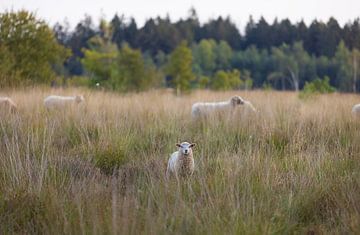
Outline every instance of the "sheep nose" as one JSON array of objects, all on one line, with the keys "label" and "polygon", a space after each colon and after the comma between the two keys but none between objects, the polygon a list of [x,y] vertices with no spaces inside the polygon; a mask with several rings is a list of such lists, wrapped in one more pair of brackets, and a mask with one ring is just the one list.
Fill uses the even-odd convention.
[{"label": "sheep nose", "polygon": [[188,152],[188,150],[185,150],[185,154],[189,153]]}]

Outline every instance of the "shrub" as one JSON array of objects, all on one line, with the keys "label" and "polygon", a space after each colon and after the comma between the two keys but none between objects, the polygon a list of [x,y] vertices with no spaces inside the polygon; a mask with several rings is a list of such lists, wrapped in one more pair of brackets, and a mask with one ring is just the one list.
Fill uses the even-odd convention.
[{"label": "shrub", "polygon": [[95,154],[94,158],[95,164],[96,167],[100,168],[101,171],[106,174],[112,174],[114,170],[118,169],[119,167],[127,162],[126,154],[124,145],[120,144],[109,144],[111,145],[104,146],[100,146],[95,150]]},{"label": "shrub", "polygon": [[302,91],[300,92],[299,97],[303,99],[313,97],[314,95],[321,94],[331,93],[336,91],[334,87],[332,87],[329,83],[329,77],[325,76],[324,79],[320,79],[318,78],[316,79],[311,82],[306,82],[306,83]]},{"label": "shrub", "polygon": [[228,72],[226,72],[222,70],[220,70],[215,74],[211,84],[212,89],[217,90],[229,90],[233,89],[240,88],[243,82],[240,78],[240,71],[239,71],[235,69],[235,70]]}]

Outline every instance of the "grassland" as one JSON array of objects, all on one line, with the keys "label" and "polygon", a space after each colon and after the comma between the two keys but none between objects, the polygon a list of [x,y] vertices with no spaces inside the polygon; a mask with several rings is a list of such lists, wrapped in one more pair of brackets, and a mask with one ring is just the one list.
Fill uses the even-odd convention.
[{"label": "grassland", "polygon": [[[360,233],[360,120],[354,120],[350,115],[351,106],[360,101],[360,96],[339,94],[325,95],[303,102],[293,93],[255,91],[251,92],[225,92],[221,93],[198,91],[189,96],[177,97],[165,90],[123,95],[85,90],[50,90],[37,88],[31,90],[3,91],[0,95],[10,95],[18,104],[19,112],[15,114],[0,113],[0,234],[247,234],[353,234]],[[237,93],[249,100],[261,111],[258,115],[238,113],[228,117],[214,117],[204,122],[193,122],[190,117],[191,102],[202,100],[224,100]],[[176,149],[175,142],[186,140],[198,143],[193,152],[197,169],[192,178],[177,182],[173,180],[167,181],[164,175],[169,154]],[[42,105],[43,98],[49,93],[66,94],[83,93],[87,102],[79,108],[70,107],[66,110],[49,112]]]}]

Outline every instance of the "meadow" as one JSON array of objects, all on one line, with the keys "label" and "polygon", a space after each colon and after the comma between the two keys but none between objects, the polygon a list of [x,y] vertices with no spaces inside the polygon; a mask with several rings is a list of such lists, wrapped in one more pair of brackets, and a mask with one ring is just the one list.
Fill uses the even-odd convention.
[{"label": "meadow", "polygon": [[[332,94],[322,95],[306,100],[299,100],[297,93],[272,91],[226,92],[197,91],[177,98],[170,90],[157,90],[139,93],[124,94],[76,89],[56,90],[34,88],[30,89],[2,91],[0,95],[11,96],[18,105],[18,113],[0,112],[0,234],[240,234],[360,234],[360,121],[351,116],[351,105],[360,102],[360,96],[346,94]],[[212,101],[229,99],[233,95],[239,95],[251,101],[258,110],[258,115],[239,111],[229,116],[213,117],[205,121],[195,122],[190,119],[191,104],[196,101]],[[177,149],[175,144],[182,141],[195,142],[194,154],[196,169],[193,177],[179,181],[165,179],[166,164],[170,154]],[[48,112],[43,105],[43,98],[49,94],[79,94],[85,95],[86,102],[78,107]]]}]

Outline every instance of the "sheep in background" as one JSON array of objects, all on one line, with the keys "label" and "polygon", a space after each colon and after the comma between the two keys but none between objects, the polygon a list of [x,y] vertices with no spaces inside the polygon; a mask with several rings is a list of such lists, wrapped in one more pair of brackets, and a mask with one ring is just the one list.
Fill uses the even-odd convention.
[{"label": "sheep in background", "polygon": [[169,179],[170,175],[175,175],[178,180],[178,176],[190,176],[193,174],[195,165],[194,164],[193,152],[192,149],[195,145],[195,143],[182,142],[181,144],[176,144],[176,145],[179,149],[175,152],[171,154],[168,164],[166,173],[167,179],[168,177]]},{"label": "sheep in background", "polygon": [[70,96],[60,96],[52,95],[50,96],[49,96],[44,99],[44,103],[45,107],[49,109],[52,108],[56,108],[63,107],[67,105],[74,104],[78,104],[84,101],[84,97],[82,95]]},{"label": "sheep in background", "polygon": [[360,118],[360,104],[357,104],[353,106],[352,111],[353,116],[356,117]]},{"label": "sheep in background", "polygon": [[0,97],[0,110],[6,110],[11,112],[15,112],[17,110],[17,106],[16,105],[12,100],[11,98],[7,97]]},{"label": "sheep in background", "polygon": [[203,117],[215,112],[221,112],[228,111],[232,112],[237,106],[243,106],[247,109],[251,110],[253,112],[257,112],[257,111],[251,103],[252,102],[243,99],[242,97],[238,96],[233,96],[230,100],[226,101],[218,102],[202,102],[194,103],[192,106],[192,117],[194,118],[198,118]]}]

